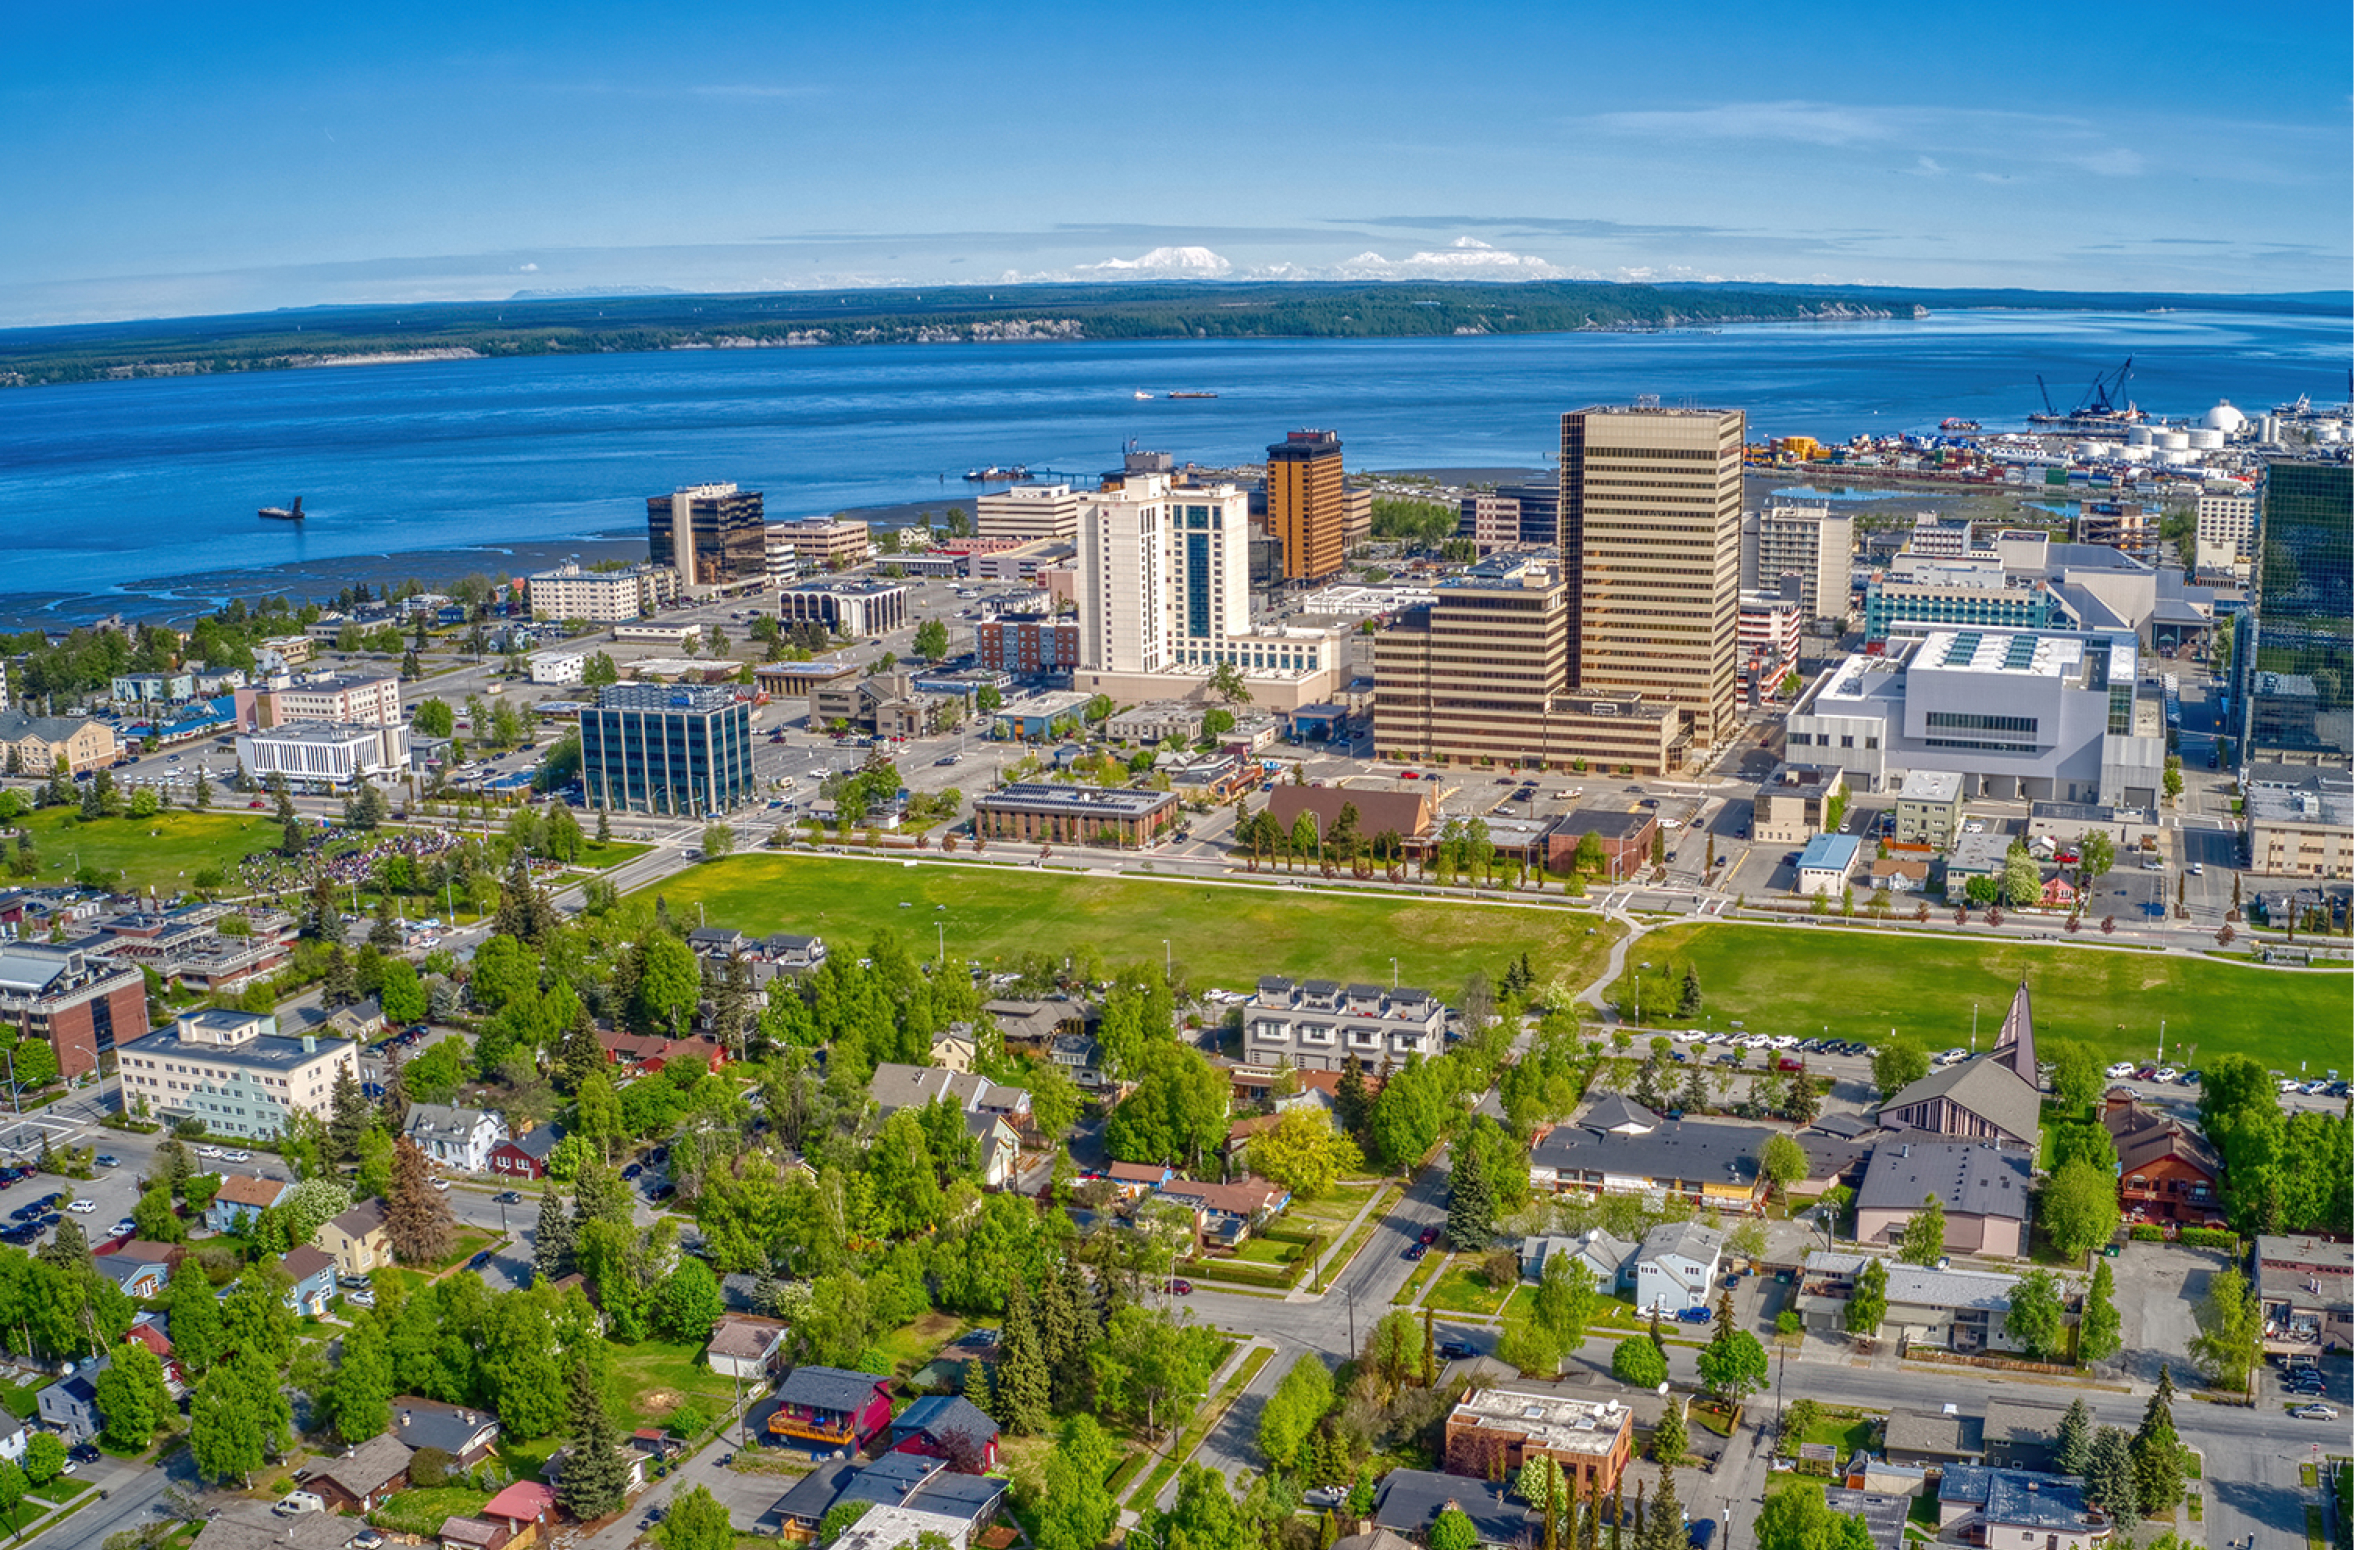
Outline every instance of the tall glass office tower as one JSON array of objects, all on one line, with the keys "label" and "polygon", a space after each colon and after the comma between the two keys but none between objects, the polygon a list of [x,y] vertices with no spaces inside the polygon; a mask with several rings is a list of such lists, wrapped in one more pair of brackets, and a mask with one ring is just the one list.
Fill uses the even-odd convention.
[{"label": "tall glass office tower", "polygon": [[2252,637],[2239,653],[2245,714],[2243,761],[2343,765],[2354,759],[2354,466],[2279,461],[2268,466],[2260,506],[2252,597]]}]

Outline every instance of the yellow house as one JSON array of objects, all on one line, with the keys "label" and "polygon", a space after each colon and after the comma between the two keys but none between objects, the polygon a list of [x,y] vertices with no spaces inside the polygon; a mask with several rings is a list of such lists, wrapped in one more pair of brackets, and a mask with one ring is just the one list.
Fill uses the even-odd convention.
[{"label": "yellow house", "polygon": [[329,1220],[317,1230],[313,1242],[335,1260],[337,1273],[343,1276],[364,1276],[375,1269],[392,1266],[394,1258],[385,1221],[384,1203],[372,1198]]}]

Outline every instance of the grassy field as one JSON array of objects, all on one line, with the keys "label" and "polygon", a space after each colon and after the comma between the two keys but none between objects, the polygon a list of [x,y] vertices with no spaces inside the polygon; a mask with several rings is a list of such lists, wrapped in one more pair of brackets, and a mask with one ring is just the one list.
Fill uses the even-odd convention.
[{"label": "grassy field", "polygon": [[700,1365],[701,1344],[649,1340],[634,1346],[614,1348],[606,1394],[607,1404],[618,1425],[625,1431],[644,1426],[665,1425],[680,1405],[692,1401],[710,1421],[724,1412],[733,1403],[733,1382]]},{"label": "grassy field", "polygon": [[2168,1059],[2187,1064],[2238,1052],[2291,1072],[2305,1059],[2317,1070],[2345,1064],[2345,1031],[2354,1008],[2354,975],[2326,972],[2292,973],[2166,954],[1986,940],[1721,924],[1667,927],[1647,935],[1628,957],[1655,965],[1643,981],[1646,1009],[1688,965],[1696,968],[1704,998],[1704,1015],[1645,1019],[1721,1029],[1736,1018],[1755,1031],[1871,1040],[1895,1029],[1933,1049],[1968,1044],[1975,1002],[1981,1048],[1992,1040],[2022,974],[2032,992],[2038,1038],[2082,1040],[2108,1058],[2151,1057],[2164,1018]]},{"label": "grassy field", "polygon": [[1197,985],[1249,988],[1262,973],[1388,983],[1393,955],[1401,981],[1452,996],[1474,968],[1494,978],[1519,954],[1528,952],[1540,984],[1557,974],[1580,989],[1599,973],[1618,928],[1585,912],[1310,893],[1283,888],[1166,882],[934,863],[916,865],[760,852],[714,860],[656,885],[675,917],[701,903],[711,923],[759,932],[787,930],[825,935],[837,948],[863,948],[881,929],[900,929],[928,956],[935,923],[944,924],[947,951],[986,964],[1011,962],[1028,952],[1093,945],[1109,965],[1161,961],[1165,939]]},{"label": "grassy field", "polygon": [[284,834],[268,813],[241,808],[203,812],[175,809],[144,819],[120,817],[68,824],[69,809],[45,809],[18,818],[17,825],[32,834],[40,857],[44,881],[71,875],[76,864],[123,872],[126,886],[136,889],[154,887],[169,892],[185,886],[200,871],[210,866],[233,878],[237,864],[250,853],[277,846]]},{"label": "grassy field", "polygon": [[1424,1299],[1424,1306],[1440,1311],[1486,1316],[1495,1315],[1518,1284],[1517,1279],[1501,1284],[1491,1281],[1484,1266],[1476,1259],[1466,1258],[1451,1264]]}]

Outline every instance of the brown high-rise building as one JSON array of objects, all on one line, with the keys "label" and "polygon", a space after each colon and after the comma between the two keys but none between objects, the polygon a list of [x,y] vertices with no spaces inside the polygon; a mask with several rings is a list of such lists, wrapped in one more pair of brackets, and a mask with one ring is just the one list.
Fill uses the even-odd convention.
[{"label": "brown high-rise building", "polygon": [[1344,561],[1349,514],[1343,484],[1342,446],[1336,432],[1309,429],[1290,432],[1284,441],[1269,446],[1266,482],[1268,531],[1282,543],[1284,580],[1319,580],[1340,570]]},{"label": "brown high-rise building", "polygon": [[1575,606],[1569,645],[1578,692],[1598,698],[1664,701],[1678,708],[1694,746],[1715,746],[1729,735],[1736,702],[1742,463],[1745,417],[1738,411],[1595,407],[1563,415],[1559,541]]},{"label": "brown high-rise building", "polygon": [[742,492],[732,482],[686,487],[647,500],[650,562],[674,568],[682,587],[711,586],[764,579],[768,572],[766,525],[761,491]]}]

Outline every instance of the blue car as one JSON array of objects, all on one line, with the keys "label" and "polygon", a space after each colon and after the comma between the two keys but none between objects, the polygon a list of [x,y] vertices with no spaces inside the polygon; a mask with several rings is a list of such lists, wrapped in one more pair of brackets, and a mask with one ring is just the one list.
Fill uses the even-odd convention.
[{"label": "blue car", "polygon": [[468,1269],[479,1271],[490,1263],[493,1257],[492,1251],[484,1250],[475,1254],[468,1262]]},{"label": "blue car", "polygon": [[384,1097],[386,1089],[383,1084],[374,1082],[363,1083],[362,1090],[364,1097],[371,1099],[380,1099]]},{"label": "blue car", "polygon": [[1712,1317],[1711,1310],[1704,1306],[1688,1307],[1676,1314],[1677,1322],[1698,1324],[1710,1322]]}]

